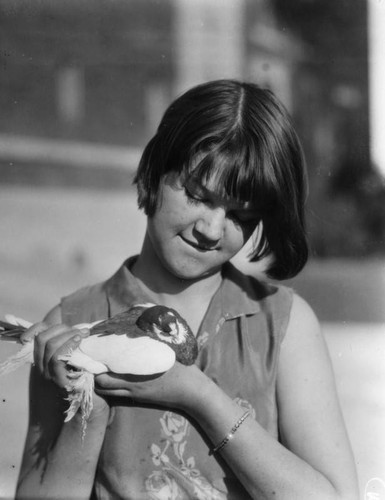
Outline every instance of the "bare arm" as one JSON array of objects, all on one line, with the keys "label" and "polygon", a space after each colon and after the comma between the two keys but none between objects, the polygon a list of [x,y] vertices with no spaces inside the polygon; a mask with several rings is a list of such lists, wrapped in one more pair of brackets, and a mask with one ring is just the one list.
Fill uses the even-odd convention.
[{"label": "bare arm", "polygon": [[317,319],[308,304],[297,296],[287,338],[283,341],[278,382],[278,399],[280,410],[281,434],[286,445],[294,453],[308,463],[328,480],[339,498],[355,499],[359,495],[354,461],[338,399],[333,370],[329,354]]},{"label": "bare arm", "polygon": [[[65,393],[52,381],[43,376],[38,361],[31,371],[30,384],[30,409],[29,424],[19,479],[16,498],[21,499],[34,498],[61,499],[75,499],[90,498],[98,457],[103,440],[108,417],[107,405],[100,405],[91,416],[83,443],[81,439],[82,435],[81,418],[77,415],[69,422],[64,424],[64,413],[68,405],[64,399]],[[61,321],[60,307],[56,307],[45,317],[44,326],[40,324],[33,327],[48,332],[51,326],[55,329],[56,338],[58,338],[67,349],[74,341],[75,332],[62,325],[57,326]]]}]

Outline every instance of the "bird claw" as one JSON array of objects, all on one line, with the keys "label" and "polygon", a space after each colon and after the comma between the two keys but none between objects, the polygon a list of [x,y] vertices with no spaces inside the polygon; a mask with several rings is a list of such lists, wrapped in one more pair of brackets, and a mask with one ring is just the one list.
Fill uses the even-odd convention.
[{"label": "bird claw", "polygon": [[68,378],[72,380],[77,380],[83,375],[84,371],[82,370],[78,370],[70,368],[68,368],[67,374],[67,378]]}]

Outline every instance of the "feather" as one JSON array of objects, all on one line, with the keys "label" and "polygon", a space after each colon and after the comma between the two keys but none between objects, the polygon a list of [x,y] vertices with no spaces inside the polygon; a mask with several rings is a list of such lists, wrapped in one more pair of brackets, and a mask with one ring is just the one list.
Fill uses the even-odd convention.
[{"label": "feather", "polygon": [[8,374],[14,371],[23,365],[29,363],[33,363],[33,342],[29,342],[24,344],[20,350],[15,354],[8,358],[7,360],[0,364],[0,376]]},{"label": "feather", "polygon": [[92,411],[93,407],[94,376],[89,372],[84,371],[80,372],[74,372],[69,375],[71,382],[66,388],[68,395],[66,399],[69,403],[69,406],[65,413],[66,415],[64,422],[69,422],[80,409],[82,420],[82,439],[84,439],[88,420]]}]

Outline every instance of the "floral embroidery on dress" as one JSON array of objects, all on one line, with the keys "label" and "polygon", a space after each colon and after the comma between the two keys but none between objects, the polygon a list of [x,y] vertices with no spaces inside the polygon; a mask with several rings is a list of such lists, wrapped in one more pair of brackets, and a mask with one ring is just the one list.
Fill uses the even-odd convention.
[{"label": "floral embroidery on dress", "polygon": [[[147,478],[145,482],[145,488],[151,500],[225,500],[228,494],[219,490],[212,485],[196,466],[195,457],[186,455],[187,440],[191,426],[185,417],[167,410],[160,419],[161,437],[159,444],[152,443],[151,447],[152,461],[157,468]],[[255,418],[255,410],[247,400],[235,397],[234,401],[240,406],[251,411],[253,418]]]},{"label": "floral embroidery on dress", "polygon": [[233,399],[238,405],[246,410],[249,410],[250,412],[251,417],[254,419],[256,418],[256,414],[255,410],[251,404],[246,400],[238,397],[237,397]]},{"label": "floral embroidery on dress", "polygon": [[[195,466],[195,457],[185,457],[186,451],[187,437],[190,431],[190,423],[182,416],[167,410],[160,419],[162,438],[165,438],[165,443],[162,447],[154,443],[151,445],[152,460],[154,465],[159,468],[151,473],[145,481],[145,487],[152,500],[183,500],[187,499],[202,500],[226,500],[226,494],[216,489],[201,473]],[[173,455],[174,462],[170,459],[169,455]]]},{"label": "floral embroidery on dress", "polygon": [[168,475],[161,471],[155,471],[145,480],[145,485],[147,492],[152,500],[168,500],[183,499],[188,497],[182,496],[179,488],[176,482],[169,478]]}]

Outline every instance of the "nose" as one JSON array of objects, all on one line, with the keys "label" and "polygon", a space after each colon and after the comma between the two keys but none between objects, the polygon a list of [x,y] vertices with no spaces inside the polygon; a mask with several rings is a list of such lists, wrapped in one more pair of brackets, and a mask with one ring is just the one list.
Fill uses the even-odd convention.
[{"label": "nose", "polygon": [[195,230],[199,233],[199,237],[208,243],[216,243],[222,238],[224,230],[225,224],[226,214],[225,210],[221,207],[217,207],[213,208],[209,207],[205,207],[204,211],[196,222],[195,226]]}]

